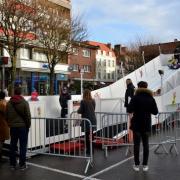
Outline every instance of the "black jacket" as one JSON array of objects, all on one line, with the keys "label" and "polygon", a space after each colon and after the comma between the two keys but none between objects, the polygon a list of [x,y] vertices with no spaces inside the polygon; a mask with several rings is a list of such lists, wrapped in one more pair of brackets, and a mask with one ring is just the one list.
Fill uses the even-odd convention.
[{"label": "black jacket", "polygon": [[68,99],[69,101],[71,99],[71,95],[68,93],[62,93],[60,96],[59,101],[62,109],[63,109],[67,108],[68,104],[67,106]]},{"label": "black jacket", "polygon": [[131,99],[134,95],[135,88],[133,84],[131,83],[127,85],[127,88],[125,94],[125,102],[124,107],[126,107],[127,108],[129,103],[129,99]]},{"label": "black jacket", "polygon": [[155,115],[158,114],[158,110],[157,105],[154,98],[153,97],[153,92],[146,88],[138,88],[135,93],[134,97],[132,98],[130,102],[127,110],[129,113],[133,113],[133,116],[131,122],[131,127],[130,127],[133,131],[140,132],[150,132],[151,128],[151,114]]},{"label": "black jacket", "polygon": [[[92,124],[92,125],[96,125],[96,121],[95,110],[95,101],[93,100],[89,101],[81,100],[79,110],[78,108],[78,113],[82,115],[82,118],[86,118],[89,119]],[[88,123],[86,123],[86,129],[89,129]]]}]

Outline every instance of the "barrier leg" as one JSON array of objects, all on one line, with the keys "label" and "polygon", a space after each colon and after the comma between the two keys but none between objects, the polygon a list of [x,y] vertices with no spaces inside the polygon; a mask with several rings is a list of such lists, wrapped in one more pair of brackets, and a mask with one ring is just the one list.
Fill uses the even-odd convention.
[{"label": "barrier leg", "polygon": [[165,144],[159,144],[154,151],[154,153],[159,153],[157,152],[160,147],[161,146],[165,152],[167,154],[168,154],[167,150],[164,145]]},{"label": "barrier leg", "polygon": [[91,157],[90,160],[89,158],[84,172],[86,174],[89,168],[89,166],[93,167],[93,165],[94,167],[93,162]]},{"label": "barrier leg", "polygon": [[179,153],[177,149],[177,147],[175,143],[171,145],[169,152],[172,153],[172,152],[173,147],[176,153],[177,156]]},{"label": "barrier leg", "polygon": [[130,145],[128,145],[125,153],[125,156],[127,156],[131,154],[132,154],[132,149]]},{"label": "barrier leg", "polygon": [[104,148],[105,157],[107,158],[108,154],[108,147],[107,146],[105,147]]}]

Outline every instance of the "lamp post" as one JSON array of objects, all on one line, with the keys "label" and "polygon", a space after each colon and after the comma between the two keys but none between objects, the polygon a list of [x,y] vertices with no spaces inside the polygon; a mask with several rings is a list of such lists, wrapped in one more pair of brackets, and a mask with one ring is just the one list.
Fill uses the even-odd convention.
[{"label": "lamp post", "polygon": [[160,93],[162,96],[163,92],[163,81],[164,71],[162,70],[158,70],[159,74],[161,77],[161,93]]},{"label": "lamp post", "polygon": [[82,68],[80,69],[80,73],[81,85],[81,97],[83,93],[83,79],[84,69]]},{"label": "lamp post", "polygon": [[144,51],[142,51],[142,57],[144,66],[145,72],[146,76],[147,74],[145,65],[146,63],[145,62]]}]

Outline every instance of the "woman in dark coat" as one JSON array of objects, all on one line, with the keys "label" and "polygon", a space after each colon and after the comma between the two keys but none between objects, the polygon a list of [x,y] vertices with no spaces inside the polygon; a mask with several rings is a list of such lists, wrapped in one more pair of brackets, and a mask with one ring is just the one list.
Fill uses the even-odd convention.
[{"label": "woman in dark coat", "polygon": [[134,95],[135,88],[131,80],[132,79],[127,79],[126,82],[127,88],[125,94],[125,101],[124,108],[125,106],[127,110],[129,103],[131,99]]},{"label": "woman in dark coat", "polygon": [[[79,110],[78,108],[78,113],[82,115],[82,118],[86,118],[86,119],[90,120],[90,121],[92,125],[96,125],[95,107],[95,101],[92,97],[91,95],[91,91],[89,89],[85,89],[83,93],[83,100],[81,100]],[[81,127],[82,125],[82,130],[85,131],[86,141],[86,153],[89,154],[90,154],[90,141],[89,137],[91,133],[90,131],[90,127],[88,122],[87,121],[83,121]],[[93,137],[92,138],[93,140]]]},{"label": "woman in dark coat", "polygon": [[135,171],[139,171],[139,167],[140,163],[139,158],[140,142],[142,138],[143,146],[143,164],[142,162],[143,167],[143,171],[147,171],[148,169],[149,146],[149,134],[151,130],[151,114],[156,115],[158,114],[158,110],[157,105],[154,98],[153,97],[153,92],[146,87],[148,86],[147,82],[141,81],[138,84],[138,88],[135,93],[134,97],[131,100],[128,107],[128,113],[133,113],[133,116],[131,120],[131,128],[133,132],[134,148],[134,158],[135,164],[133,167]]}]

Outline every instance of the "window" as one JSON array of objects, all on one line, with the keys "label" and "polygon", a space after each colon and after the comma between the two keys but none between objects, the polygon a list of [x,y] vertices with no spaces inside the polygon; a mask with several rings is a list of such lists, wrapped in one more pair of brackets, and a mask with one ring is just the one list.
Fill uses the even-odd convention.
[{"label": "window", "polygon": [[43,53],[38,52],[34,52],[33,55],[33,60],[37,61],[46,62],[47,62],[47,58],[45,54]]},{"label": "window", "polygon": [[78,49],[77,48],[73,48],[72,51],[74,55],[78,55]]},{"label": "window", "polygon": [[98,72],[98,79],[101,79],[101,72]]},{"label": "window", "polygon": [[108,79],[112,78],[110,77],[110,73],[108,73]]},{"label": "window", "polygon": [[91,66],[87,65],[83,65],[84,72],[91,72]]},{"label": "window", "polygon": [[108,67],[112,66],[111,65],[110,60],[108,60]]},{"label": "window", "polygon": [[112,67],[115,67],[115,63],[116,62],[112,61]]},{"label": "window", "polygon": [[104,70],[104,74],[103,78],[106,79],[106,70]]},{"label": "window", "polygon": [[116,79],[113,77],[115,77],[115,73],[113,71],[112,74],[112,79]]},{"label": "window", "polygon": [[20,51],[20,58],[25,59],[30,59],[30,53],[29,49],[23,48],[21,48]]},{"label": "window", "polygon": [[73,64],[72,67],[73,67],[73,71],[79,71],[79,65],[77,64]]},{"label": "window", "polygon": [[90,57],[90,50],[86,49],[83,49],[82,52],[84,57]]}]

